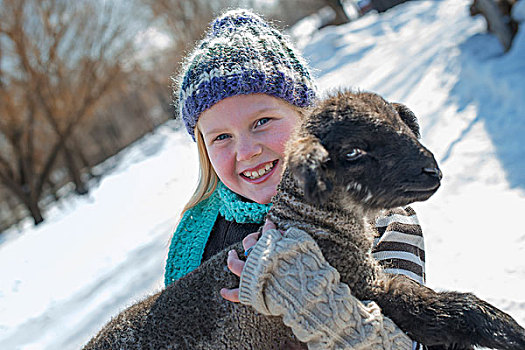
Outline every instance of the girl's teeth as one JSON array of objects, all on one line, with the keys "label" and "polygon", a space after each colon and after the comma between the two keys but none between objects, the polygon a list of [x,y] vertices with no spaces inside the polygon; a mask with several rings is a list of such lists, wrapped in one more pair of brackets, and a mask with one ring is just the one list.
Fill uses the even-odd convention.
[{"label": "girl's teeth", "polygon": [[259,169],[258,171],[247,171],[243,172],[243,175],[252,179],[255,179],[260,177],[267,173],[267,172],[273,168],[273,164],[271,163],[267,163],[264,168]]}]

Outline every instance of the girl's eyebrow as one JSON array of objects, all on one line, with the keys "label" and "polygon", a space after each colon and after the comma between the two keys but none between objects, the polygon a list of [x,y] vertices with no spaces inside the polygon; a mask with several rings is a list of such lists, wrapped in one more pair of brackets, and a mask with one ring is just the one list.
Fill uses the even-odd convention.
[{"label": "girl's eyebrow", "polygon": [[280,106],[271,106],[269,107],[264,107],[260,109],[255,111],[251,114],[248,116],[251,118],[253,118],[257,117],[262,114],[269,112],[275,111],[279,111],[280,110]]},{"label": "girl's eyebrow", "polygon": [[280,106],[273,106],[269,107],[265,107],[260,109],[261,110],[256,110],[256,111],[251,114],[255,116],[257,115],[268,112],[269,111],[278,110]]},{"label": "girl's eyebrow", "polygon": [[204,137],[205,136],[212,134],[221,133],[223,129],[221,128],[216,128],[211,130],[210,130],[207,132],[201,131]]}]

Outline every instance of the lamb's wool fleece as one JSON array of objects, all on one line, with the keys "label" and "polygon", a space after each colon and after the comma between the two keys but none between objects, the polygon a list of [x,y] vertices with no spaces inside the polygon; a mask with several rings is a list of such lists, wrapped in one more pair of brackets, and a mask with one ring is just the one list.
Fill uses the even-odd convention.
[{"label": "lamb's wool fleece", "polygon": [[[308,115],[301,129],[292,138],[287,153],[286,169],[268,216],[282,229],[297,227],[305,231],[315,239],[327,261],[340,273],[341,279],[359,299],[375,301],[390,318],[413,339],[427,345],[452,346],[456,349],[468,349],[473,345],[504,349],[525,350],[525,331],[508,315],[470,294],[450,292],[437,293],[405,277],[385,274],[371,255],[372,235],[365,218],[383,208],[393,208],[429,198],[439,186],[440,172],[431,153],[418,142],[419,131],[415,117],[405,106],[389,103],[374,94],[344,92],[327,99]],[[124,311],[103,328],[101,332],[86,345],[85,349],[274,349],[297,347],[298,343],[279,317],[265,317],[250,307],[225,301],[219,294],[220,287],[238,285],[238,280],[225,267],[228,248],[164,290]],[[243,247],[239,244],[234,247],[241,253]]]}]

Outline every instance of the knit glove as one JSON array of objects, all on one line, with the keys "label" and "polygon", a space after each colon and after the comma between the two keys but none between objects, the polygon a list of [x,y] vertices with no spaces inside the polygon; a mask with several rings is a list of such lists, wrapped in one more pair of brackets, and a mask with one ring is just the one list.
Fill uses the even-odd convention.
[{"label": "knit glove", "polygon": [[265,232],[254,247],[247,260],[241,275],[239,298],[241,303],[252,306],[259,312],[265,315],[281,316],[285,325],[291,328],[298,340],[307,344],[309,349],[412,349],[412,341],[388,318],[382,315],[379,307],[373,301],[364,304],[352,295],[348,286],[340,282],[339,272],[327,263],[315,241],[305,231],[292,228],[283,233],[274,229]]}]

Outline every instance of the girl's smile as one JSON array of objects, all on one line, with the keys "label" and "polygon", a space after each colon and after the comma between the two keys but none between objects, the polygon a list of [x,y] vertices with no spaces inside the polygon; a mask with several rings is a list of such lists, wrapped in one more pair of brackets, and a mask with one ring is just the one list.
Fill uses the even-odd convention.
[{"label": "girl's smile", "polygon": [[242,172],[241,175],[247,178],[248,181],[255,183],[259,183],[264,181],[273,174],[275,169],[275,165],[278,163],[278,159],[274,161],[265,163],[252,169],[248,169]]},{"label": "girl's smile", "polygon": [[234,192],[258,203],[269,203],[277,188],[283,169],[283,156],[286,143],[299,120],[298,112],[292,106],[278,98],[263,94],[253,94],[249,95],[238,95],[224,99],[202,113],[198,123],[198,131],[202,133],[207,152],[211,163],[220,180]]}]

